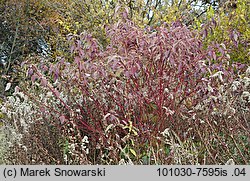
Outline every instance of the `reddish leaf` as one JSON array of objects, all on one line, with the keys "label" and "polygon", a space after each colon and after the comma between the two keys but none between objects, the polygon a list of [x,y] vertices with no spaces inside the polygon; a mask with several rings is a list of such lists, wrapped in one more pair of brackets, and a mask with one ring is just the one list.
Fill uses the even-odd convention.
[{"label": "reddish leaf", "polygon": [[61,124],[63,124],[66,120],[64,115],[61,115],[59,118]]},{"label": "reddish leaf", "polygon": [[60,94],[57,89],[54,89],[54,94],[55,94],[57,98],[58,96],[59,98]]},{"label": "reddish leaf", "polygon": [[29,68],[27,72],[28,77],[29,76],[33,75],[34,72],[32,68]]},{"label": "reddish leaf", "polygon": [[212,57],[215,61],[216,59],[216,54],[214,50],[212,53]]},{"label": "reddish leaf", "polygon": [[70,51],[72,54],[75,50],[75,45],[72,45]]},{"label": "reddish leaf", "polygon": [[41,78],[41,85],[43,86],[47,86],[47,82],[48,83],[46,79],[45,78]]},{"label": "reddish leaf", "polygon": [[44,113],[46,111],[45,107],[41,106],[40,109],[40,111]]},{"label": "reddish leaf", "polygon": [[59,75],[59,69],[60,68],[56,67],[54,73],[54,81],[56,81],[58,79]]},{"label": "reddish leaf", "polygon": [[42,69],[44,72],[48,71],[48,66],[44,65],[43,64]]},{"label": "reddish leaf", "polygon": [[81,59],[79,56],[76,56],[75,59],[75,63],[78,65]]},{"label": "reddish leaf", "polygon": [[223,49],[219,47],[219,51],[223,56],[225,53]]},{"label": "reddish leaf", "polygon": [[137,67],[136,66],[132,66],[130,70],[130,74],[133,75],[137,72]]},{"label": "reddish leaf", "polygon": [[31,81],[33,82],[37,81],[35,80],[38,79],[38,76],[35,74],[34,73],[31,77]]},{"label": "reddish leaf", "polygon": [[129,71],[125,71],[125,75],[128,79],[130,76],[130,72]]}]

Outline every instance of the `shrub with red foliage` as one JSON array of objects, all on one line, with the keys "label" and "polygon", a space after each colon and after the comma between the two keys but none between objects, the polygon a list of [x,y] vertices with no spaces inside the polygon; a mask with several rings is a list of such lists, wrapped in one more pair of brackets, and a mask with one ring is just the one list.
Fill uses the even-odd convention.
[{"label": "shrub with red foliage", "polygon": [[[165,142],[157,139],[166,128],[173,130],[182,142],[192,138],[196,144],[202,143],[205,150],[207,141],[203,131],[213,134],[214,126],[213,121],[219,118],[211,116],[214,112],[223,102],[223,92],[222,87],[231,83],[237,76],[234,72],[236,66],[237,70],[241,71],[237,65],[229,65],[226,54],[215,56],[218,46],[211,47],[207,50],[203,49],[202,43],[196,36],[195,32],[190,31],[187,27],[177,22],[154,29],[141,29],[137,27],[130,21],[124,22],[120,21],[112,27],[106,29],[110,45],[104,50],[91,35],[84,33],[78,36],[69,35],[68,39],[71,43],[72,60],[66,60],[62,58],[55,64],[31,65],[28,73],[33,82],[40,82],[38,89],[42,88],[38,95],[42,98],[34,97],[33,93],[27,93],[40,107],[44,116],[51,124],[61,128],[64,136],[73,144],[77,144],[76,149],[78,156],[82,155],[82,151],[79,145],[86,134],[90,139],[90,159],[92,163],[98,162],[98,157],[109,151],[108,156],[113,158],[112,163],[119,163],[119,155],[125,146],[130,144],[130,148],[139,145],[136,151],[130,150],[136,159],[140,159],[149,145],[154,147]],[[226,160],[215,161],[216,151],[210,153],[207,149],[209,159],[208,163],[218,163]],[[225,126],[225,118],[217,124]],[[206,122],[206,127],[201,123]],[[161,163],[172,163],[166,161]]]}]

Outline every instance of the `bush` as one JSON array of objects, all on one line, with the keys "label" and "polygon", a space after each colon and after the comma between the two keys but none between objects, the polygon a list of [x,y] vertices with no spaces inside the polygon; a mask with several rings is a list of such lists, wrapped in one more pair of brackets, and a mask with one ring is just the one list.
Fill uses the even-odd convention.
[{"label": "bush", "polygon": [[[27,76],[31,78],[31,82],[27,81],[17,89],[15,95],[1,108],[13,124],[9,127],[16,130],[17,134],[23,135],[21,140],[14,146],[19,150],[21,143],[27,150],[15,152],[15,163],[36,164],[44,163],[49,164],[223,164],[232,158],[236,164],[249,164],[249,127],[248,123],[249,113],[249,70],[243,65],[234,64],[229,65],[227,58],[227,51],[223,46],[225,54],[215,56],[219,45],[212,46],[206,51],[196,36],[196,32],[192,32],[188,28],[177,22],[154,29],[141,29],[128,20],[124,22],[120,21],[112,27],[105,30],[111,43],[104,49],[89,33],[84,33],[78,36],[69,35],[68,40],[71,45],[71,59],[59,58],[57,63],[50,63],[44,59],[38,63],[26,63],[23,68],[27,68]],[[28,107],[18,108],[23,104],[27,104],[32,107],[32,111],[28,117],[24,113],[16,114]],[[26,120],[28,127],[24,133],[22,120]],[[40,155],[48,155],[44,161]],[[16,106],[9,106],[14,102],[18,102]],[[47,135],[49,139],[44,139],[43,135]],[[23,95],[18,100],[17,95]],[[17,157],[17,152],[23,155]],[[212,60],[219,59],[218,63]],[[33,153],[35,149],[39,153]]]}]

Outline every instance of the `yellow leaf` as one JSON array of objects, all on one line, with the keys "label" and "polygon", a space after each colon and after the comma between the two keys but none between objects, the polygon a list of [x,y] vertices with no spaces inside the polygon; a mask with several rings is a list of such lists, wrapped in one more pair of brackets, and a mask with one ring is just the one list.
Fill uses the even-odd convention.
[{"label": "yellow leaf", "polygon": [[134,150],[130,148],[131,149],[129,149],[131,153],[135,156],[137,156],[136,152],[134,151],[136,150]]},{"label": "yellow leaf", "polygon": [[138,135],[137,130],[136,132],[133,128],[132,132],[134,133],[135,137],[136,136]]},{"label": "yellow leaf", "polygon": [[133,145],[134,147],[134,141],[131,139],[130,139],[132,147]]},{"label": "yellow leaf", "polygon": [[121,72],[122,74],[124,70],[121,68],[117,70],[115,74],[116,77],[120,77],[121,76]]}]

